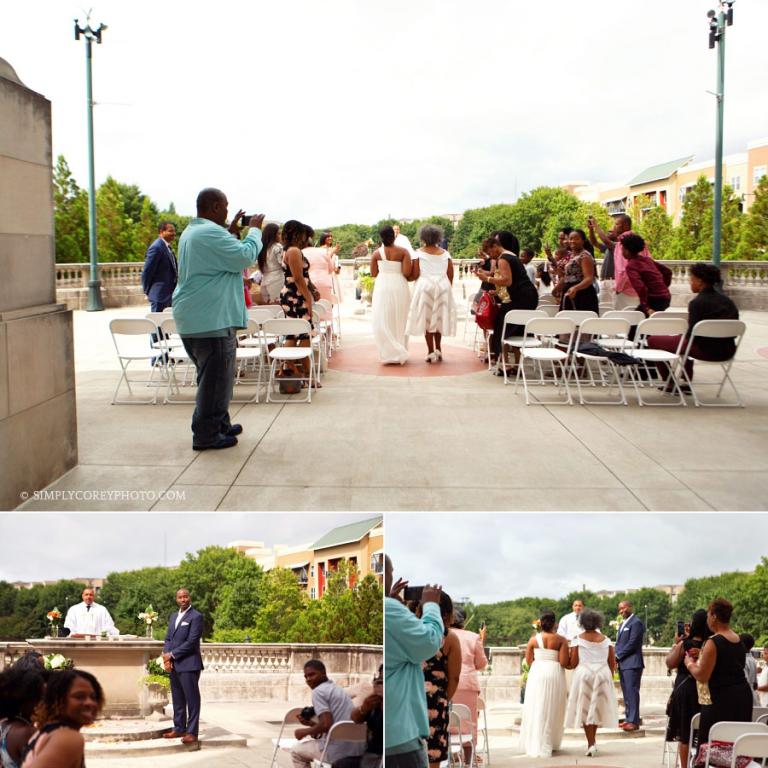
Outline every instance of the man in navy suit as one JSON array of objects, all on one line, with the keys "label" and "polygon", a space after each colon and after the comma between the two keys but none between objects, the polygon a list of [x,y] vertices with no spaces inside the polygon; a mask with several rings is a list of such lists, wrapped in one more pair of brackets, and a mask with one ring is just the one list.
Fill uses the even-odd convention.
[{"label": "man in navy suit", "polygon": [[640,721],[639,706],[639,698],[641,681],[644,665],[642,653],[642,647],[645,628],[642,622],[633,612],[633,607],[631,601],[622,601],[619,605],[619,612],[623,619],[618,631],[615,652],[619,668],[620,681],[625,705],[625,721],[620,727],[627,731],[633,731],[638,730]]},{"label": "man in navy suit", "polygon": [[176,236],[176,230],[174,224],[168,221],[162,221],[159,226],[159,236],[147,249],[144,266],[141,275],[142,287],[150,302],[152,312],[161,312],[172,304],[172,295],[177,283],[178,268],[176,258],[171,248],[171,244]]},{"label": "man in navy suit", "polygon": [[164,738],[180,738],[183,744],[192,744],[198,741],[200,706],[199,679],[203,666],[200,646],[203,629],[203,615],[192,607],[188,589],[179,589],[176,594],[176,600],[179,610],[171,614],[163,650],[163,657],[166,670],[170,671],[170,678],[174,718],[174,730],[166,734]]}]

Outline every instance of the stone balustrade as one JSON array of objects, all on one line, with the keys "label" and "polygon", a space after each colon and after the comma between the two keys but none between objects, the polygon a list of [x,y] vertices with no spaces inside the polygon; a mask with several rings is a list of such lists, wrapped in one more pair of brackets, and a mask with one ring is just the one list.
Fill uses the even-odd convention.
[{"label": "stone balustrade", "polygon": [[[326,666],[330,678],[344,687],[353,687],[371,680],[383,660],[382,647],[373,645],[310,644],[203,643],[201,647],[204,667],[200,683],[202,695],[206,701],[251,701],[258,700],[295,701],[307,698],[307,688],[303,676],[303,664],[310,659],[321,659]],[[25,641],[0,644],[0,670],[9,666],[34,645]],[[121,643],[117,641],[102,641],[105,648],[120,649]],[[58,640],[62,652],[66,655],[68,640]]]},{"label": "stone balustrade", "polygon": [[[768,261],[723,261],[721,265],[726,290],[740,308],[747,310],[768,310]],[[105,308],[145,304],[147,300],[141,288],[140,278],[143,262],[100,263],[99,271]],[[90,269],[89,264],[56,264],[56,279],[57,301],[66,304],[69,309],[82,309],[86,307]],[[456,259],[454,263],[455,274],[454,283],[455,292],[463,298],[479,289],[479,283],[471,271],[479,263],[479,259]],[[663,263],[673,271],[673,305],[685,305],[692,296],[688,290],[688,270],[693,261],[669,260]],[[340,279],[345,289],[345,300],[351,297],[348,289],[353,285],[360,267],[369,265],[370,258],[342,259]],[[601,263],[598,259],[598,272]],[[542,261],[535,260],[534,265]]]},{"label": "stone balustrade", "polygon": [[[491,647],[490,652],[490,663],[488,668],[480,674],[481,694],[487,703],[496,704],[507,702],[520,702],[520,683],[522,672],[522,665],[525,655],[525,646],[519,647]],[[643,651],[645,667],[642,679],[641,692],[641,705],[665,705],[673,686],[674,676],[669,674],[664,660],[670,649],[659,647],[645,647]]]}]

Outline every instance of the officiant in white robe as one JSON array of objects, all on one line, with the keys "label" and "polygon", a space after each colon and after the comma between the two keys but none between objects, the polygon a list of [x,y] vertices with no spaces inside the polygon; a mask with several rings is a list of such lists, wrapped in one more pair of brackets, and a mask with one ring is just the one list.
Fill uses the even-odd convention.
[{"label": "officiant in white robe", "polygon": [[108,635],[116,636],[120,634],[111,616],[105,606],[94,603],[95,591],[91,588],[86,588],[82,594],[82,602],[72,606],[67,612],[64,623],[64,627],[69,630],[70,635],[88,635],[97,636],[106,631]]}]

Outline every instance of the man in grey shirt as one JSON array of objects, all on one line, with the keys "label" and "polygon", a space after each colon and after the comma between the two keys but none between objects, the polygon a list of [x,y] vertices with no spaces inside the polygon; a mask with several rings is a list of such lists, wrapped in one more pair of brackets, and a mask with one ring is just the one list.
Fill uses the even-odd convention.
[{"label": "man in grey shirt", "polygon": [[[325,736],[333,724],[344,720],[350,721],[354,706],[351,698],[342,688],[328,679],[325,666],[320,660],[312,659],[304,664],[304,674],[305,680],[312,691],[312,705],[315,716],[312,720],[299,717],[304,727],[296,729],[294,736],[300,741],[290,750],[294,768],[308,768],[313,761],[321,758],[326,740]],[[347,742],[334,740],[328,747],[324,761],[332,763],[341,758],[362,755],[366,746],[365,742]]]}]

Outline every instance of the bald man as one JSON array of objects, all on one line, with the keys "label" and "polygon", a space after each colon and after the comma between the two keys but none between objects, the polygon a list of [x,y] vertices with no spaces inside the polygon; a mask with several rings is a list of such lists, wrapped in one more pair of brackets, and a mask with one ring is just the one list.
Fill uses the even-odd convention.
[{"label": "bald man", "polygon": [[250,217],[248,235],[241,242],[239,221],[244,211],[239,211],[227,229],[228,199],[220,189],[206,188],[197,196],[197,217],[192,219],[180,238],[178,284],[173,294],[174,318],[185,348],[197,371],[196,407],[192,418],[193,450],[221,449],[235,446],[243,426],[230,422],[229,409],[235,376],[236,356],[236,331],[247,327],[248,318],[244,298],[242,272],[255,263],[262,247],[261,230],[264,214]]}]

